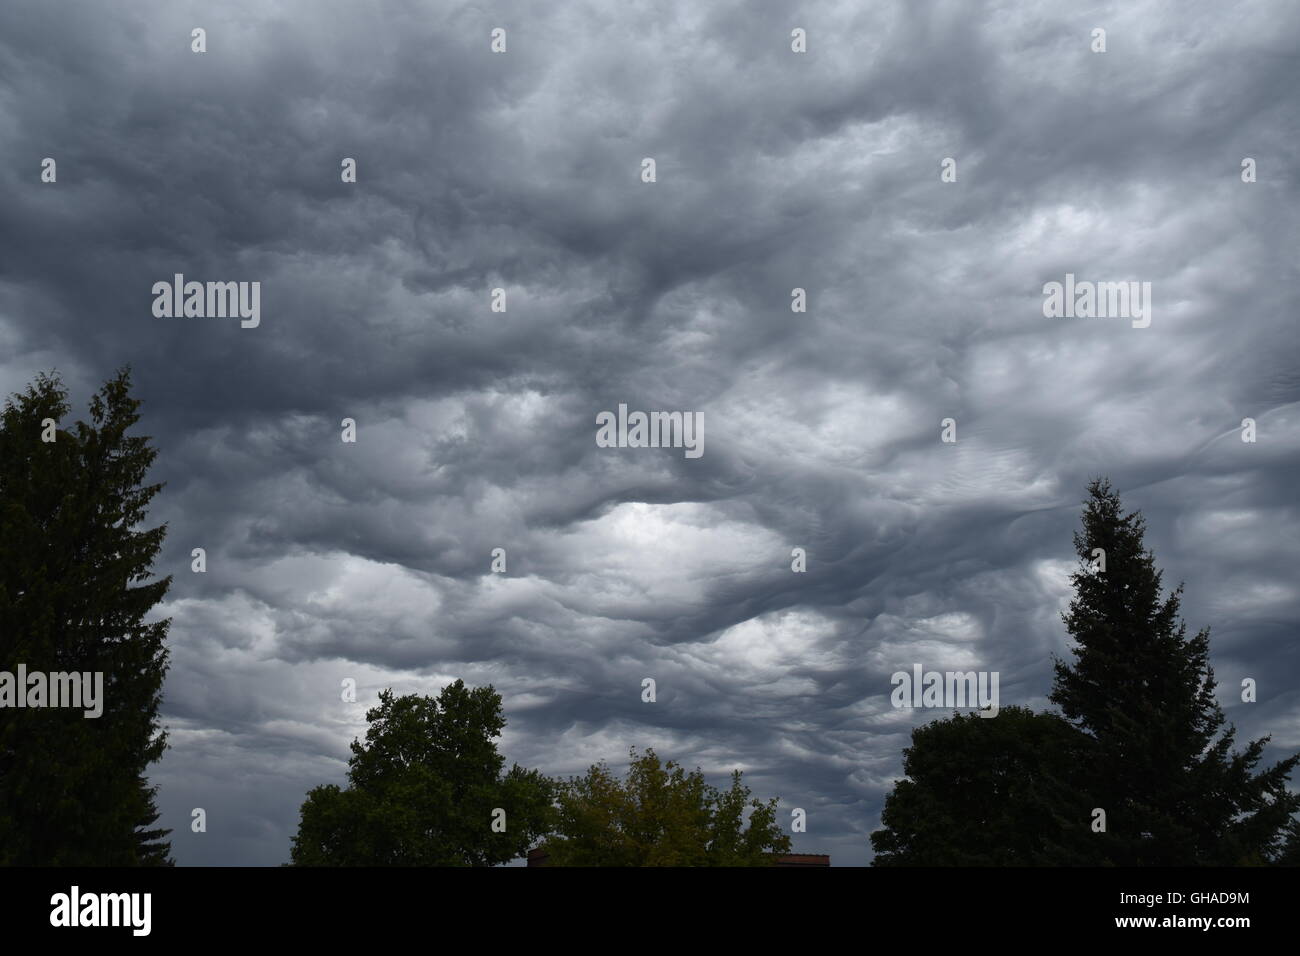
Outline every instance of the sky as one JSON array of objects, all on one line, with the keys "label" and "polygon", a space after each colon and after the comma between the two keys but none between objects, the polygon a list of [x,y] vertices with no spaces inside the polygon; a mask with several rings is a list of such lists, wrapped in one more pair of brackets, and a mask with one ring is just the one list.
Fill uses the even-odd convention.
[{"label": "sky", "polygon": [[[129,362],[163,488],[150,518],[169,527],[155,570],[176,577],[156,615],[172,619],[162,715],[171,747],[150,775],[178,865],[277,865],[286,861],[306,791],[345,780],[348,751],[379,691],[432,694],[457,677],[502,693],[505,760],[564,777],[650,747],[721,784],[738,768],[755,795],[808,814],[793,849],[863,866],[912,729],[948,712],[891,706],[891,673],[913,669],[998,672],[1001,704],[1048,708],[1053,655],[1067,656],[1072,542],[1088,480],[1104,474],[1142,514],[1167,586],[1183,580],[1188,631],[1208,626],[1221,703],[1243,740],[1271,733],[1267,764],[1299,750],[1300,378],[1300,216],[1300,8],[1284,2],[565,2],[7,2],[0,9],[0,388],[6,396],[52,368],[65,378],[77,415],[102,381]],[[596,416],[619,407],[703,416],[702,455],[675,448],[599,447]],[[185,280],[260,283],[260,319],[155,316],[153,285]],[[1045,284],[1076,281],[1150,283],[1147,318],[1047,315]],[[1258,680],[1258,702],[1240,701],[1245,677]],[[206,810],[207,832],[190,832],[194,807]]]}]

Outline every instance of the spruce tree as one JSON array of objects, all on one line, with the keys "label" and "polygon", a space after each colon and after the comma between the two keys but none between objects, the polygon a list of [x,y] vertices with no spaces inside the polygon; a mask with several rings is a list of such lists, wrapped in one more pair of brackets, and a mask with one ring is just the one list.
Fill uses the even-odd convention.
[{"label": "spruce tree", "polygon": [[[1152,553],[1144,545],[1145,522],[1139,512],[1124,514],[1119,496],[1105,479],[1091,482],[1081,530],[1073,538],[1082,566],[1072,577],[1076,595],[1063,619],[1076,644],[1072,665],[1057,659],[1052,700],[1077,727],[1096,741],[1089,759],[1080,765],[1079,787],[1106,813],[1107,832],[1094,834],[1109,861],[1117,865],[1227,865],[1264,863],[1277,856],[1291,814],[1300,807],[1300,797],[1287,791],[1286,781],[1300,754],[1255,774],[1267,737],[1252,742],[1240,754],[1233,749],[1235,735],[1215,697],[1215,679],[1209,663],[1209,628],[1188,637],[1179,613],[1182,585],[1165,596]],[[1096,548],[1104,552],[1105,570],[1096,570]]]},{"label": "spruce tree", "polygon": [[94,718],[72,708],[0,708],[0,865],[170,865],[170,852],[144,771],[166,748],[157,716],[168,655],[164,644],[169,622],[144,620],[166,592],[172,579],[148,580],[166,528],[143,529],[147,505],[162,486],[141,483],[156,454],[145,437],[126,434],[139,418],[126,369],[102,387],[90,404],[90,422],[58,427],[69,411],[66,391],[57,376],[42,376],[23,393],[12,396],[0,414],[0,671],[78,672],[103,673],[102,715]]},{"label": "spruce tree", "polygon": [[1300,866],[1300,819],[1292,818],[1285,829],[1285,833],[1280,850],[1272,861],[1275,865],[1286,866]]}]

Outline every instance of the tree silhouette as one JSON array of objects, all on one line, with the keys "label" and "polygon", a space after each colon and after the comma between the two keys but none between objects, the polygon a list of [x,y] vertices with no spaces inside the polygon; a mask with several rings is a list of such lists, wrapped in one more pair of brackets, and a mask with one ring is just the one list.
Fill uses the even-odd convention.
[{"label": "tree silhouette", "polygon": [[291,861],[297,866],[487,866],[520,857],[546,830],[551,810],[552,784],[544,775],[515,766],[506,774],[494,740],[505,725],[501,698],[491,686],[469,689],[460,679],[442,689],[437,698],[415,695],[395,697],[389,689],[379,694],[379,705],[367,712],[366,743],[353,742],[346,790],[330,784],[312,789],[302,807],[299,831],[293,839]]},{"label": "tree silhouette", "polygon": [[165,594],[172,578],[148,581],[166,528],[143,529],[148,504],[162,486],[141,484],[156,455],[147,438],[125,434],[139,419],[127,369],[102,386],[90,403],[91,422],[57,428],[69,410],[66,391],[57,376],[44,376],[7,402],[0,417],[0,670],[13,674],[20,663],[30,672],[98,672],[103,674],[102,716],[89,719],[80,708],[0,708],[0,863],[8,865],[165,865],[171,863],[167,831],[153,826],[159,816],[144,771],[166,748],[157,715],[167,663],[167,621],[143,622]]},{"label": "tree silhouette", "polygon": [[[1124,514],[1119,497],[1104,478],[1088,486],[1081,531],[1073,539],[1082,566],[1072,577],[1076,595],[1063,619],[1076,644],[1073,663],[1055,660],[1052,699],[1064,716],[1005,706],[997,717],[957,716],[917,728],[904,755],[905,778],[885,800],[881,829],[872,835],[877,865],[1059,864],[1140,866],[1243,865],[1300,860],[1300,826],[1291,817],[1300,807],[1300,795],[1288,792],[1287,780],[1300,754],[1256,774],[1267,736],[1234,752],[1235,733],[1216,700],[1207,628],[1189,638],[1179,615],[1181,587],[1163,596],[1160,573],[1144,543],[1145,524],[1139,513]],[[1102,830],[1096,809],[1106,812]]]},{"label": "tree silhouette", "polygon": [[1300,866],[1300,818],[1293,818],[1287,823],[1281,849],[1273,861],[1276,865],[1288,866]]},{"label": "tree silhouette", "polygon": [[[1139,513],[1124,514],[1118,493],[1102,478],[1089,484],[1082,529],[1073,539],[1082,567],[1071,577],[1077,594],[1063,618],[1076,643],[1073,665],[1057,659],[1051,700],[1093,741],[1080,783],[1107,814],[1107,831],[1097,837],[1108,859],[1121,866],[1265,863],[1276,854],[1291,814],[1300,808],[1300,796],[1288,793],[1285,783],[1300,754],[1256,775],[1253,771],[1269,738],[1252,741],[1241,754],[1233,751],[1235,728],[1228,726],[1216,698],[1207,627],[1189,638],[1178,616],[1182,586],[1162,597],[1161,575],[1144,543],[1145,522]],[[1097,548],[1105,554],[1105,571],[1093,571]]]},{"label": "tree silhouette", "polygon": [[904,778],[885,800],[881,829],[871,835],[875,866],[1060,865],[1102,862],[1080,821],[1088,820],[1088,805],[1070,777],[1088,741],[1057,714],[1035,714],[1025,707],[1003,707],[995,718],[959,714],[914,729],[910,748],[904,749]]}]

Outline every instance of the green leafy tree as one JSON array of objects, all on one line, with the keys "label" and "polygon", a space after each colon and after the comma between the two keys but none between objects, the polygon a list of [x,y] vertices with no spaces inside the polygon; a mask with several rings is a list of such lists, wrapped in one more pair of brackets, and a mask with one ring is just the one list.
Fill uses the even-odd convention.
[{"label": "green leafy tree", "polygon": [[[1235,865],[1267,862],[1277,854],[1291,815],[1300,807],[1300,796],[1287,792],[1286,781],[1300,754],[1259,773],[1254,772],[1269,737],[1250,742],[1242,753],[1233,751],[1235,732],[1216,701],[1207,628],[1189,637],[1179,615],[1182,586],[1163,596],[1160,573],[1144,543],[1145,522],[1139,513],[1124,514],[1118,493],[1102,478],[1089,485],[1081,530],[1073,540],[1083,566],[1072,577],[1076,595],[1063,619],[1076,643],[1073,664],[1056,660],[1052,699],[1072,723],[1095,741],[1089,761],[1081,766],[1080,785],[1107,815],[1107,832],[1095,835],[1107,858],[1118,865]],[[1096,548],[1105,553],[1105,571],[1092,570]]]},{"label": "green leafy tree", "polygon": [[789,853],[791,841],[776,822],[777,798],[761,803],[742,783],[742,772],[733,772],[730,788],[721,791],[707,784],[700,769],[688,772],[671,760],[663,764],[652,748],[640,757],[633,748],[626,780],[619,780],[604,763],[593,765],[585,776],[573,778],[559,786],[556,835],[545,843],[550,866],[762,866],[774,863],[774,854]]},{"label": "green leafy tree", "polygon": [[1011,705],[992,718],[959,714],[915,728],[904,756],[904,778],[885,799],[881,829],[871,835],[875,866],[1060,865],[1101,862],[1078,822],[1088,820],[1088,806],[1071,781],[1072,770],[1089,745],[1088,739],[1060,717]]},{"label": "green leafy tree", "polygon": [[103,673],[103,715],[91,719],[75,708],[0,708],[0,865],[169,865],[168,831],[154,826],[159,816],[144,772],[167,746],[157,718],[168,654],[164,643],[169,621],[144,621],[168,590],[172,578],[148,580],[166,528],[145,529],[147,506],[162,485],[142,483],[156,455],[147,437],[126,434],[138,420],[138,401],[130,397],[130,373],[124,369],[102,387],[89,404],[91,421],[59,426],[69,411],[66,391],[57,376],[41,376],[23,393],[12,396],[0,414],[0,669],[13,674],[20,663],[30,671]]},{"label": "green leafy tree", "polygon": [[[346,789],[330,784],[313,789],[302,806],[299,831],[292,841],[291,860],[297,866],[484,866],[498,864],[523,855],[547,829],[553,796],[553,784],[539,772],[514,766],[505,774],[495,741],[505,724],[501,698],[491,686],[469,689],[459,679],[442,690],[437,698],[415,695],[395,697],[389,689],[379,694],[379,705],[367,712],[366,742],[353,741]],[[504,833],[493,827],[494,820],[504,820]]]}]

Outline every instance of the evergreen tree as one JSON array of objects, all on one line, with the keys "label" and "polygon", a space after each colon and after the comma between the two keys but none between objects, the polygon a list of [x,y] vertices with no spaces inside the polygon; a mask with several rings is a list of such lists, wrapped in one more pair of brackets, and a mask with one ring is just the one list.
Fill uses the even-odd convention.
[{"label": "evergreen tree", "polygon": [[154,826],[159,816],[144,771],[166,748],[157,716],[168,655],[164,644],[169,622],[143,620],[166,593],[172,578],[148,581],[166,528],[143,529],[148,503],[162,486],[141,484],[156,454],[147,437],[126,435],[139,418],[125,369],[92,398],[90,424],[79,421],[67,429],[57,427],[69,410],[66,391],[57,377],[44,376],[7,402],[0,417],[0,671],[16,674],[19,663],[30,672],[102,673],[102,715],[96,718],[72,708],[0,708],[0,865],[170,865],[168,831]]},{"label": "evergreen tree", "polygon": [[1275,865],[1288,866],[1300,866],[1300,818],[1293,818],[1289,822],[1286,828],[1282,844],[1279,853],[1271,860]]},{"label": "evergreen tree", "polygon": [[[1076,595],[1063,619],[1076,644],[1072,665],[1057,659],[1052,700],[1072,723],[1095,740],[1091,758],[1081,765],[1080,787],[1106,814],[1107,832],[1094,834],[1107,859],[1118,865],[1229,865],[1267,862],[1277,854],[1291,814],[1300,808],[1300,797],[1287,791],[1286,781],[1300,754],[1255,774],[1267,737],[1252,742],[1240,753],[1233,751],[1235,733],[1216,701],[1207,628],[1189,638],[1179,615],[1182,586],[1162,596],[1161,575],[1144,543],[1145,522],[1139,513],[1123,514],[1119,496],[1105,479],[1092,481],[1083,514],[1083,529],[1073,537],[1082,566],[1072,577]],[[1093,571],[1097,548],[1104,552],[1105,571]]]}]

